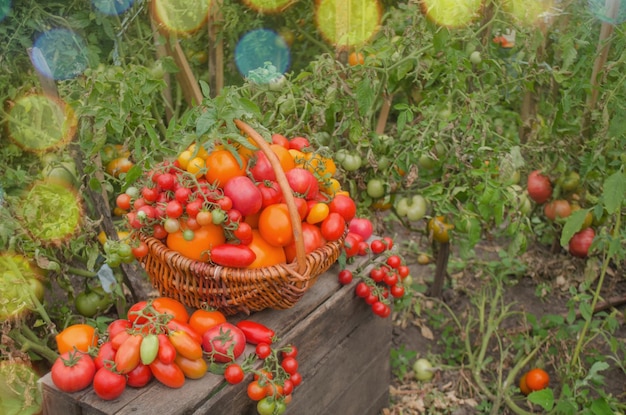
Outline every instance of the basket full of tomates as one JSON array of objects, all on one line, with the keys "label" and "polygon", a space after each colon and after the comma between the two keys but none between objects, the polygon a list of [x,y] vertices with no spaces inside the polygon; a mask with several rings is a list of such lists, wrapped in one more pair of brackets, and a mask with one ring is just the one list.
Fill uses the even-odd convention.
[{"label": "basket full of tomates", "polygon": [[162,295],[176,299],[189,306],[199,308],[208,305],[228,314],[248,313],[268,308],[283,309],[292,307],[316,281],[339,257],[348,223],[356,213],[356,204],[335,178],[336,167],[332,159],[315,151],[306,137],[289,138],[277,133],[263,135],[247,123],[237,119],[234,123],[241,137],[237,140],[231,139],[196,141],[179,153],[175,160],[166,160],[153,166],[132,186],[135,191],[118,194],[117,206],[126,210],[127,222],[134,240],[134,252],[149,276],[153,285]]}]

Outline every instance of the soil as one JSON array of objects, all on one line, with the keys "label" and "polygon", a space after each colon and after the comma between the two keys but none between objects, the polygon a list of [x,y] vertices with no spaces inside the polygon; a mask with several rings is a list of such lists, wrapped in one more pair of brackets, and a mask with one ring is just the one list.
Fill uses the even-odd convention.
[{"label": "soil", "polygon": [[[513,310],[520,310],[534,314],[538,322],[543,316],[552,315],[567,316],[570,287],[578,287],[586,278],[595,280],[599,274],[599,259],[585,260],[573,257],[564,251],[554,252],[548,247],[534,245],[520,259],[525,265],[523,275],[511,276],[504,286],[502,303],[510,305]],[[452,414],[456,415],[484,413],[489,411],[481,408],[482,395],[470,370],[461,368],[440,368],[430,382],[417,382],[411,369],[413,358],[402,378],[394,377],[390,388],[392,404],[384,411],[384,415],[401,414]],[[444,332],[454,322],[438,327],[428,322],[427,313],[410,312],[394,315],[393,345],[395,349],[416,352],[416,357],[426,357],[437,367],[449,363],[443,360],[446,349],[444,341],[459,333]],[[463,324],[473,307],[471,301],[482,287],[488,286],[489,278],[479,272],[467,262],[469,266],[447,277],[442,299]],[[622,265],[609,268],[603,287],[603,299],[616,302],[616,306],[607,306],[604,312],[618,311],[619,326],[614,335],[621,344],[622,353],[626,345],[626,280]],[[607,384],[602,389],[622,401],[626,401],[626,371],[613,365],[603,373]],[[493,241],[483,241],[475,249],[475,262],[499,261],[498,251],[503,245]],[[557,360],[546,350],[539,353],[537,364],[544,365],[551,378],[550,385],[558,399],[559,393],[558,376],[553,364]],[[432,283],[435,265],[420,265],[410,264],[414,282],[428,286]],[[495,344],[487,353],[494,359],[482,372],[483,381],[488,385],[496,371],[501,357]],[[508,319],[501,326],[503,343],[507,341],[506,333],[517,333],[528,329],[522,319]],[[559,344],[560,354],[558,361],[563,362],[572,352],[575,339],[569,344]],[[433,308],[438,303],[425,295],[420,294],[416,301],[423,308]],[[534,413],[540,413],[538,406],[531,408],[519,392],[514,399],[519,406]],[[408,240],[412,235],[402,231],[393,238],[398,241]],[[504,358],[504,377],[515,363]],[[607,345],[597,341],[593,346],[601,351],[607,350]],[[503,404],[498,413],[512,414]],[[458,261],[453,251],[450,256],[450,262]],[[623,365],[626,355],[619,358]],[[595,289],[595,283],[590,286]]]}]

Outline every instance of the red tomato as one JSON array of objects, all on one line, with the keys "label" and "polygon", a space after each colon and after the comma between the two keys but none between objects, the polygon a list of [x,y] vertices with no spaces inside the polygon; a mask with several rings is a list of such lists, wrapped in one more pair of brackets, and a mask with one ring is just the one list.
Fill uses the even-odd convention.
[{"label": "red tomato", "polygon": [[[145,324],[148,320],[143,316],[144,310],[148,304],[148,300],[141,300],[132,305],[129,309],[127,313],[127,325],[118,321],[117,325],[122,326],[126,326],[125,329],[130,327],[134,324]],[[120,330],[115,330],[115,333],[112,333],[112,329],[113,323],[109,324],[109,334],[111,339],[115,338],[115,336]]]},{"label": "red tomato", "polygon": [[282,359],[281,365],[285,371],[286,372],[291,375],[295,374],[297,371],[299,365],[295,357],[286,357]]},{"label": "red tomato", "polygon": [[[303,240],[306,254],[307,254],[323,246],[326,242],[321,232],[321,230],[318,226],[303,222],[302,227]],[[294,260],[296,255],[295,241],[285,247],[286,261],[290,262]]]},{"label": "red tomato", "polygon": [[373,227],[372,223],[369,219],[365,218],[360,218],[354,217],[349,223],[349,230],[350,232],[358,234],[362,237],[363,241],[367,241],[373,233]]},{"label": "red tomato", "polygon": [[237,227],[233,232],[233,236],[238,240],[240,244],[249,245],[252,241],[253,236],[252,229],[251,225],[246,222],[240,222]]},{"label": "red tomato", "polygon": [[94,359],[95,368],[97,370],[106,365],[110,367],[114,361],[116,351],[113,347],[112,342],[108,341],[100,346],[98,353]]},{"label": "red tomato", "polygon": [[264,152],[259,150],[254,153],[253,159],[251,159],[249,170],[254,180],[258,182],[269,181],[276,181],[276,175],[272,166],[268,158]]},{"label": "red tomato", "polygon": [[157,359],[164,364],[168,364],[173,363],[176,356],[176,350],[170,341],[167,335],[161,333],[157,335],[158,339],[158,348]]},{"label": "red tomato", "polygon": [[235,268],[244,268],[249,266],[256,260],[256,254],[248,245],[242,244],[234,244],[227,243],[219,245],[212,248],[210,254],[210,261],[218,265]]},{"label": "red tomato", "polygon": [[140,347],[143,337],[141,334],[132,334],[119,347],[115,355],[115,366],[117,371],[122,374],[126,374],[133,370],[140,362]]},{"label": "red tomato", "polygon": [[541,173],[538,169],[529,174],[527,181],[527,190],[529,195],[536,203],[541,204],[547,201],[551,197],[553,189],[549,178]]},{"label": "red tomato", "polygon": [[217,310],[209,310],[199,309],[194,311],[190,317],[188,324],[201,336],[209,329],[216,326],[221,323],[226,322],[226,318],[224,314]]},{"label": "red tomato", "polygon": [[539,368],[535,368],[528,371],[525,375],[525,382],[529,390],[534,391],[538,391],[544,389],[548,387],[549,381],[549,376],[547,372]]},{"label": "red tomato", "polygon": [[92,383],[96,370],[94,362],[90,355],[81,352],[70,351],[61,354],[56,360],[51,369],[51,377],[53,382],[56,387],[65,392],[72,393],[85,389]]},{"label": "red tomato", "polygon": [[348,196],[342,194],[338,194],[329,202],[329,206],[330,212],[335,212],[340,214],[344,218],[346,222],[349,222],[355,217],[357,208],[355,203],[353,199]]},{"label": "red tomato", "polygon": [[570,203],[566,200],[558,199],[560,200],[554,200],[544,205],[544,213],[548,219],[552,220],[563,219],[571,215],[571,207]]},{"label": "red tomato", "polygon": [[121,396],[126,387],[127,381],[124,375],[114,372],[109,368],[103,367],[97,371],[93,379],[93,389],[97,396],[105,400],[113,400]]},{"label": "red tomato", "polygon": [[335,241],[340,239],[344,234],[346,230],[346,222],[343,216],[335,212],[331,212],[322,222],[320,227],[322,235],[327,241]]},{"label": "red tomato", "polygon": [[127,374],[127,385],[131,387],[137,388],[141,388],[149,383],[153,376],[151,370],[148,365],[146,365],[139,363],[136,368]]},{"label": "red tomato", "polygon": [[254,380],[248,384],[247,391],[248,397],[251,399],[255,401],[259,401],[265,397],[266,395],[266,387],[261,385],[260,384],[258,380]]},{"label": "red tomato", "polygon": [[260,210],[262,206],[262,196],[261,192],[251,179],[246,176],[240,176],[230,179],[223,187],[224,195],[229,197],[232,200],[233,208],[241,212],[241,214],[245,216],[254,214]]},{"label": "red tomato", "polygon": [[266,207],[273,204],[279,203],[282,201],[283,197],[282,191],[277,181],[265,180],[258,183],[257,186],[261,192],[262,200],[262,208]]},{"label": "red tomato", "polygon": [[212,359],[217,362],[224,363],[234,361],[244,352],[246,341],[243,331],[234,325],[228,322],[224,322],[206,331],[202,337],[202,346],[205,352],[211,355]]},{"label": "red tomato", "polygon": [[569,242],[569,246],[568,246],[570,254],[577,257],[583,258],[587,257],[590,247],[595,237],[595,231],[591,228],[586,228],[578,232],[573,235]]},{"label": "red tomato", "polygon": [[286,177],[290,187],[297,196],[310,200],[316,199],[319,193],[319,184],[316,177],[309,171],[303,168],[297,167],[286,172]]},{"label": "red tomato", "polygon": [[245,374],[243,370],[239,364],[233,363],[227,366],[224,372],[224,377],[227,382],[234,385],[239,383],[243,381]]},{"label": "red tomato", "polygon": [[255,345],[260,344],[258,343],[272,344],[275,334],[274,330],[271,329],[264,325],[260,323],[249,320],[241,320],[235,325],[242,330],[245,336],[246,342]]},{"label": "red tomato", "polygon": [[272,350],[270,345],[266,343],[259,343],[256,345],[255,352],[256,354],[259,359],[264,359],[270,356]]},{"label": "red tomato", "polygon": [[289,147],[290,149],[294,149],[300,151],[306,147],[310,147],[310,143],[308,139],[304,137],[295,137],[290,140],[289,141]]},{"label": "red tomato", "polygon": [[173,362],[168,364],[164,363],[158,359],[157,359],[149,365],[149,366],[155,378],[164,385],[171,388],[179,388],[183,386],[185,382],[185,377],[184,373],[178,365]]},{"label": "red tomato", "polygon": [[343,245],[345,253],[348,258],[355,256],[359,253],[359,246],[362,241],[363,243],[363,238],[359,234],[352,232],[348,232],[344,241]]}]

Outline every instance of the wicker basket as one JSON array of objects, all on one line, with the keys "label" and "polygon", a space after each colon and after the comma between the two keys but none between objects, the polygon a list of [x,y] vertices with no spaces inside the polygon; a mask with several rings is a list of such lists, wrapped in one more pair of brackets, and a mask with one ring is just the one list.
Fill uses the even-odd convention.
[{"label": "wicker basket", "polygon": [[328,270],[339,257],[342,246],[342,240],[330,242],[310,253],[305,253],[301,222],[289,184],[277,158],[265,140],[257,132],[244,122],[237,120],[236,125],[256,142],[258,146],[267,156],[275,172],[291,217],[296,251],[296,258],[292,263],[252,269],[244,268],[229,268],[190,259],[170,249],[159,240],[151,237],[141,237],[149,245],[149,254],[140,260],[150,278],[152,285],[164,296],[176,299],[190,307],[199,308],[207,304],[229,315],[242,312],[247,314],[268,308],[279,309],[291,308],[315,282],[318,276]]}]

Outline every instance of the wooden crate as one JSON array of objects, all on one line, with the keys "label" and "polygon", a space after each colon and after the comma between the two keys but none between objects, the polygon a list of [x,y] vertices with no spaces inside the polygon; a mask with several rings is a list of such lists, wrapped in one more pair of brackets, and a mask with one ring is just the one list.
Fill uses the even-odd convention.
[{"label": "wooden crate", "polygon": [[[254,314],[248,318],[265,324],[274,329],[280,338],[279,345],[294,344],[299,348],[299,371],[303,377],[303,383],[294,391],[293,400],[285,413],[304,415],[328,414],[357,415],[378,414],[388,405],[390,377],[391,318],[383,319],[374,315],[364,301],[354,297],[354,284],[341,287],[337,281],[338,270],[335,266],[319,277],[317,282],[295,306],[288,310],[267,310]],[[127,388],[118,400],[104,401],[97,397],[91,388],[72,394],[63,393],[54,386],[48,373],[41,381],[44,398],[44,415],[149,414],[204,414],[219,415],[256,414],[255,403],[247,397],[246,387],[251,377],[234,386],[226,384],[222,377],[209,373],[201,380],[187,380],[182,389],[170,389],[154,380],[147,386],[139,389]],[[245,353],[252,353],[254,349],[249,345]],[[236,315],[228,321],[237,320]]]}]

